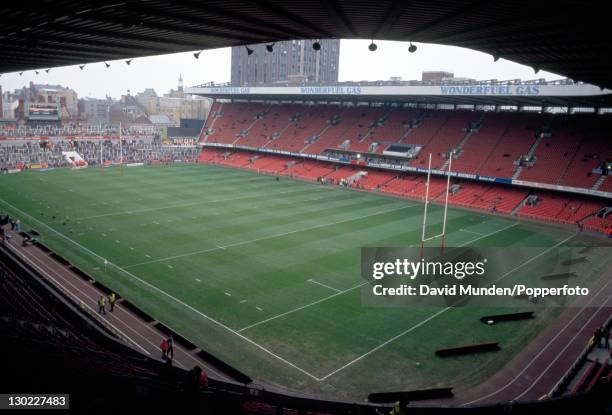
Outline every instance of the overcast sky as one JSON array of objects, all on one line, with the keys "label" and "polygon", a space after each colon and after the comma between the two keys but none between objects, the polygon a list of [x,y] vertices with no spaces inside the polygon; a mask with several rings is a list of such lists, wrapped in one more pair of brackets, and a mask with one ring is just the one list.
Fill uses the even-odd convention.
[{"label": "overcast sky", "polygon": [[[217,83],[230,81],[230,48],[203,51],[196,61],[191,52],[134,59],[129,67],[124,61],[108,61],[112,65],[107,70],[104,63],[88,64],[82,72],[77,66],[54,68],[47,74],[43,70],[37,75],[31,70],[20,76],[16,73],[4,74],[0,78],[0,84],[5,91],[20,88],[30,82],[56,84],[68,86],[76,90],[80,97],[102,97],[109,95],[116,98],[130,90],[133,95],[148,87],[154,88],[159,95],[165,93],[171,88],[176,88],[179,74],[183,75],[185,87],[212,81]],[[416,43],[418,51],[410,54],[406,42],[377,41],[378,51],[372,52],[368,51],[369,40],[341,40],[339,76],[340,81],[385,80],[397,75],[405,80],[420,79],[422,70],[443,70],[452,72],[458,77],[466,77],[478,79],[512,79],[519,78],[524,80],[540,78],[557,79],[561,76],[541,71],[536,76],[532,68],[501,59],[494,63],[492,56],[472,50],[448,46]]]}]

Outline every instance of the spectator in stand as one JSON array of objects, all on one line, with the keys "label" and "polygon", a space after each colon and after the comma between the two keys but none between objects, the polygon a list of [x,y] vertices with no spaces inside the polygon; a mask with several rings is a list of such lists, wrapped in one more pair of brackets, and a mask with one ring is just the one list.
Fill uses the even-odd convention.
[{"label": "spectator in stand", "polygon": [[208,388],[208,377],[206,373],[202,369],[200,366],[195,366],[189,371],[187,381],[187,388],[189,392],[196,394]]},{"label": "spectator in stand", "polygon": [[105,310],[106,302],[106,298],[102,295],[101,295],[98,301],[98,310],[99,314],[106,314],[106,308]]},{"label": "spectator in stand", "polygon": [[202,390],[206,390],[208,387],[208,377],[205,371],[204,372],[200,366],[195,366],[194,370],[199,388]]},{"label": "spectator in stand", "polygon": [[167,340],[168,348],[167,352],[167,356],[169,359],[173,359],[174,354],[173,352],[174,340],[172,336],[170,336]]},{"label": "spectator in stand", "polygon": [[16,219],[14,223],[15,231],[20,233],[21,229],[20,219]]},{"label": "spectator in stand", "polygon": [[109,296],[109,298],[110,312],[112,312],[114,311],[114,307],[116,300],[116,296],[114,292],[112,292]]},{"label": "spectator in stand", "polygon": [[168,349],[168,343],[166,339],[163,339],[160,345],[160,348],[162,352],[162,360],[166,361],[167,357]]}]

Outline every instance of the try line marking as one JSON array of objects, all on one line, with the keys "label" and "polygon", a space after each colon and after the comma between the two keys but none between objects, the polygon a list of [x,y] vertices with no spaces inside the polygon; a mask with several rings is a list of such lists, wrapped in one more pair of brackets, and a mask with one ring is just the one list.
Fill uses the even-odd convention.
[{"label": "try line marking", "polygon": [[[106,217],[127,215],[151,212],[155,211],[189,207],[215,203],[245,199],[257,197],[257,195],[245,195],[237,197],[212,200],[208,201],[194,202],[183,204],[179,204],[171,206],[124,211],[88,216],[80,217],[73,219],[78,221]],[[273,193],[272,196],[289,194],[292,193],[298,193],[305,190],[303,189],[299,189],[297,190],[285,191]],[[51,224],[63,222],[60,220],[48,222]],[[106,205],[106,202],[102,203]],[[158,224],[160,223],[154,222]]]},{"label": "try line marking", "polygon": [[[261,324],[267,321],[280,317],[281,315],[276,316],[239,330],[235,330],[166,292],[154,285],[131,273],[109,261],[108,264],[113,266],[122,271],[127,275],[145,285],[174,301],[222,328],[232,333],[248,343],[277,359],[278,360],[317,381],[323,381],[359,361],[383,347],[451,309],[451,307],[444,308],[403,332],[377,346],[373,349],[354,359],[341,367],[322,377],[318,377],[293,363],[276,354],[270,350],[240,333],[242,331],[250,327]],[[2,199],[0,201],[15,210],[37,222],[59,236],[74,244],[80,248],[103,261],[107,261],[99,255],[63,234],[57,231],[43,222],[25,212]],[[573,233],[571,236],[521,264],[500,277],[497,281],[519,269],[551,250],[564,243],[575,236]],[[357,286],[350,288],[294,310],[284,313],[286,315],[342,294],[369,283],[369,281],[365,281]],[[518,223],[514,223],[505,227],[469,241],[459,246],[464,246],[518,225]],[[414,205],[400,208],[393,210],[405,209]],[[355,218],[351,220],[359,219]]]},{"label": "try line marking", "polygon": [[[238,333],[251,328],[285,316],[318,304],[322,302],[333,298],[344,293],[352,291],[365,285],[372,281],[368,280],[359,284],[331,295],[299,307],[276,315],[244,327],[238,330]],[[460,247],[468,245],[486,237],[499,233],[518,225],[518,223],[514,223],[500,229],[478,237],[468,241],[458,246]]]},{"label": "try line marking", "polygon": [[342,291],[340,290],[325,284],[319,282],[312,279],[308,279],[307,281],[321,286],[337,292],[339,293]]},{"label": "try line marking", "polygon": [[481,233],[470,230],[466,229],[459,229],[459,231],[460,231],[473,234],[480,235],[484,235]]},{"label": "try line marking", "polygon": [[[215,319],[189,305],[154,285],[108,261],[107,264],[115,267],[126,275],[167,297],[220,327],[232,333],[248,343],[252,345],[289,366],[294,368],[300,372],[315,380],[320,380],[316,376],[283,358],[266,348],[241,334]],[[28,217],[37,222],[54,233],[72,243],[84,251],[103,261],[107,261],[106,259],[58,231],[57,231],[45,223],[32,216],[2,199],[0,199],[1,202],[23,215]]]},{"label": "try line marking", "polygon": [[195,251],[148,261],[122,266],[126,269],[154,263],[162,262],[195,255],[211,252],[221,249],[224,250],[227,248],[245,245],[265,240],[272,239],[298,233],[326,227],[362,219],[378,215],[389,213],[400,210],[411,208],[417,205],[409,205],[391,209],[384,211],[380,211],[370,214],[352,218],[346,219],[325,224],[320,224],[314,226],[266,236],[250,240],[238,242],[222,246],[216,244],[216,247],[203,250]]},{"label": "try line marking", "polygon": [[[365,353],[319,379],[320,382],[332,376],[345,369],[392,342],[411,332],[426,323],[454,308],[453,306],[448,306],[430,316],[418,323],[412,326],[403,332],[391,338]],[[518,265],[492,282],[489,286],[499,281],[542,256],[573,238],[577,234],[572,234],[572,235],[553,246],[548,248],[540,253]]]}]

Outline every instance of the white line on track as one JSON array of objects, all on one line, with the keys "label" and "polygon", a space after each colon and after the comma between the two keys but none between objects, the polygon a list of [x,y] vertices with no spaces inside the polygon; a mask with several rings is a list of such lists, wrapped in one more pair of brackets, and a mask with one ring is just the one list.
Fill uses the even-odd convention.
[{"label": "white line on track", "polygon": [[[371,281],[366,281],[356,286],[295,309],[259,322],[239,330],[235,330],[168,293],[158,287],[120,267],[108,261],[108,263],[122,271],[126,275],[147,286],[222,328],[232,333],[260,350],[313,379],[317,381],[322,381],[339,372],[388,344],[421,325],[448,311],[451,307],[444,308],[421,322],[380,345],[323,377],[319,378],[306,370],[289,361],[240,333],[240,332],[249,328],[314,305],[362,286]],[[46,227],[54,233],[79,247],[83,250],[104,261],[104,258],[41,221],[9,203],[0,199],[6,205]],[[496,280],[498,281],[553,249],[559,246],[575,236],[573,233],[571,236],[519,265]],[[518,225],[518,223],[514,223],[505,227],[476,238],[458,246],[464,246],[493,235]],[[339,223],[356,220],[377,214],[373,214],[362,217],[350,219],[338,222]],[[387,211],[385,213],[415,206],[415,204]],[[253,242],[247,241],[227,246],[235,246]],[[309,229],[334,225],[332,224],[323,224]],[[303,229],[284,233],[289,234],[304,231]],[[266,239],[281,236],[277,235],[260,239]],[[257,306],[257,310],[264,311]]]},{"label": "white line on track", "polygon": [[307,282],[310,282],[321,286],[337,292],[339,293],[342,291],[338,289],[325,284],[319,282],[312,279],[308,279]]},{"label": "white line on track", "polygon": [[[181,305],[214,324],[230,332],[260,350],[315,380],[319,380],[316,376],[287,360],[247,337],[210,316],[166,292],[145,280],[108,261],[108,264],[114,266],[126,275],[135,280],[167,297],[173,301]],[[37,222],[59,236],[76,245],[76,246],[101,260],[106,260],[101,256],[56,230],[48,225],[0,198],[1,202],[23,215],[28,217]]]},{"label": "white line on track", "polygon": [[[528,363],[516,376],[503,386],[493,392],[461,405],[462,406],[468,406],[491,397],[504,390],[521,378],[524,373],[554,342],[580,315],[584,310],[588,308],[595,299],[598,294],[612,282],[610,279],[606,284],[599,289],[596,295],[591,298],[588,303],[581,308],[580,312],[576,312],[573,316],[556,334]],[[571,345],[573,340],[579,335],[581,331],[578,331],[575,335],[557,355],[553,360],[540,374],[525,391],[516,398],[517,399],[521,398],[525,394],[533,387],[558,359],[567,348]],[[609,295],[606,300],[597,310],[600,310],[611,298]],[[583,326],[587,325],[597,313],[593,313],[587,322]]]},{"label": "white line on track", "polygon": [[[30,258],[15,249],[14,251],[40,272],[52,281],[64,291],[74,298],[76,303],[80,303],[83,307],[87,308],[92,316],[96,316],[97,312],[94,310],[86,303],[63,285],[50,274],[51,269],[45,264],[41,262],[39,267],[34,258]],[[109,313],[108,317],[98,317],[103,320],[115,330],[149,356],[151,354],[139,344],[108,320],[115,315],[110,314]],[[90,296],[69,282],[67,283],[84,296],[91,298]],[[50,271],[46,273],[42,268],[46,268]]]},{"label": "white line on track", "polygon": [[217,246],[213,248],[185,253],[173,256],[166,257],[134,264],[122,266],[126,269],[154,263],[161,262],[211,252],[220,249],[224,249],[232,247],[245,245],[265,240],[272,239],[298,233],[326,227],[353,221],[359,220],[378,215],[410,208],[416,205],[409,205],[404,206],[357,217],[336,221],[331,223],[321,224],[309,227],[267,236],[250,240],[238,242],[221,246]]}]

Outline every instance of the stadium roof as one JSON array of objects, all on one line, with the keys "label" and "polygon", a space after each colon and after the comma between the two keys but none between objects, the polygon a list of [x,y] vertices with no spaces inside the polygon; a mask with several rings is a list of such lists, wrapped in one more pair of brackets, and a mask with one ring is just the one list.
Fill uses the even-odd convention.
[{"label": "stadium roof", "polygon": [[355,102],[384,102],[430,104],[524,106],[608,108],[612,107],[612,90],[599,88],[589,84],[579,84],[563,80],[550,82],[539,81],[527,82],[503,81],[441,83],[437,84],[428,82],[371,82],[363,83],[347,82],[323,85],[277,85],[259,86],[203,85],[185,89],[187,93],[221,99],[305,102],[313,101],[326,102],[350,101]]},{"label": "stadium roof", "polygon": [[411,1],[383,0],[364,2],[353,0],[178,0],[170,2],[161,0],[78,0],[3,1],[0,10],[3,20],[0,30],[0,73],[210,48],[294,39],[343,38],[366,38],[426,42],[467,47],[599,86],[612,87],[612,33],[609,29],[609,16],[602,1],[586,1],[466,0],[415,0]]}]

